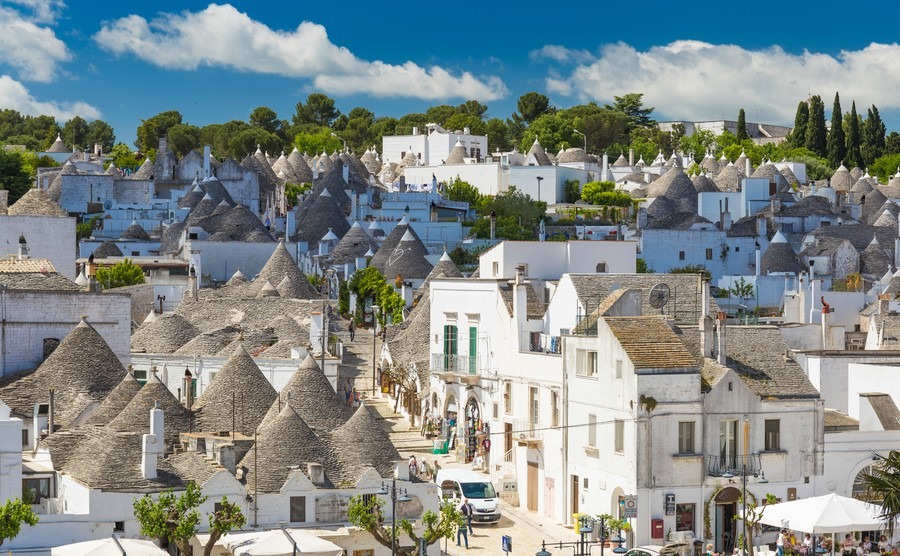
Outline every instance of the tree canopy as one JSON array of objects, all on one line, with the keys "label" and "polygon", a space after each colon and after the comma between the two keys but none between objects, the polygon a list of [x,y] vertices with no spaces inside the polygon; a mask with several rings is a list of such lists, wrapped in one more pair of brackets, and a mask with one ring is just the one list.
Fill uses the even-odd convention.
[{"label": "tree canopy", "polygon": [[32,187],[33,179],[30,174],[24,154],[17,151],[0,149],[0,189],[8,191],[8,203],[11,205],[25,194]]},{"label": "tree canopy", "polygon": [[[387,548],[391,548],[393,538],[398,556],[417,556],[420,539],[424,539],[428,547],[443,539],[452,539],[457,527],[466,526],[462,514],[453,503],[443,503],[439,514],[429,510],[423,514],[420,521],[423,528],[420,534],[416,534],[411,523],[406,518],[397,521],[395,530],[384,522],[382,509],[385,503],[381,498],[376,497],[352,496],[348,510],[348,521],[357,527],[373,535],[377,542]],[[412,547],[401,547],[400,537],[405,534],[412,542]]]},{"label": "tree canopy", "polygon": [[36,525],[39,520],[38,516],[32,510],[31,505],[26,503],[19,499],[7,499],[5,503],[0,508],[0,546],[7,540],[13,539],[20,534],[22,523],[32,526]]},{"label": "tree canopy", "polygon": [[122,261],[110,267],[102,267],[97,270],[97,282],[103,287],[107,289],[135,285],[144,283],[145,279],[142,269],[127,258]]}]

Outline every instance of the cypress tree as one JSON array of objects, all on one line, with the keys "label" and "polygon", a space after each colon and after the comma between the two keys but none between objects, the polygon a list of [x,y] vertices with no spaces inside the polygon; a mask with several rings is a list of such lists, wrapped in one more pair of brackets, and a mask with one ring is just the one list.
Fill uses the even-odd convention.
[{"label": "cypress tree", "polygon": [[805,147],[820,157],[826,157],[826,131],[824,111],[824,104],[820,96],[814,95],[810,98],[809,105],[809,119],[806,131]]},{"label": "cypress tree", "polygon": [[863,167],[864,165],[861,154],[859,118],[853,101],[850,114],[846,140],[847,149],[846,158],[849,167]]},{"label": "cypress tree", "polygon": [[746,127],[746,123],[745,112],[742,107],[739,111],[737,122],[737,132],[736,137],[738,141],[742,141],[750,138],[749,137]]},{"label": "cypress tree", "polygon": [[806,133],[809,117],[809,107],[806,101],[799,102],[795,117],[794,126],[791,135],[791,144],[794,148],[805,146]]},{"label": "cypress tree", "polygon": [[863,126],[861,150],[863,162],[868,166],[884,153],[886,127],[880,117],[877,107],[873,105],[868,111],[868,117]]},{"label": "cypress tree", "polygon": [[843,116],[840,104],[839,93],[835,93],[833,108],[831,118],[831,128],[827,138],[827,157],[831,165],[836,168],[845,161],[846,153],[846,141],[843,126]]}]

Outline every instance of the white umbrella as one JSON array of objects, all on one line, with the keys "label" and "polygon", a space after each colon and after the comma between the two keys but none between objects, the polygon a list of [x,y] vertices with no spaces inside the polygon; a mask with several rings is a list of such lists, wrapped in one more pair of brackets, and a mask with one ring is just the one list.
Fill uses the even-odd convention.
[{"label": "white umbrella", "polygon": [[884,526],[880,516],[881,506],[841,496],[832,493],[828,495],[763,506],[759,522],[763,524],[797,531],[816,534],[874,530],[879,530]]},{"label": "white umbrella", "polygon": [[51,556],[168,556],[168,553],[149,541],[133,539],[120,539],[114,537],[59,546],[51,548]]},{"label": "white umbrella", "polygon": [[292,556],[295,542],[297,547],[296,555],[301,556],[342,556],[344,550],[335,544],[304,531],[293,529],[280,529],[260,532],[240,533],[231,533],[227,535],[224,545],[234,556]]}]

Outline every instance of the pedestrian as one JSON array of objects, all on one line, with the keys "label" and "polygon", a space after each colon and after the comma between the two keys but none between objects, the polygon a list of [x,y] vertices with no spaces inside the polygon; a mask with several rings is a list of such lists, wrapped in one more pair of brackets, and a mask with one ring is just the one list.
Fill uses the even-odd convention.
[{"label": "pedestrian", "polygon": [[466,517],[467,526],[470,534],[475,535],[472,527],[472,518],[474,511],[474,506],[465,498],[463,498],[463,512]]},{"label": "pedestrian", "polygon": [[471,527],[471,516],[470,507],[464,497],[460,507],[461,516],[458,523],[457,534],[457,546],[461,546],[460,539],[461,536],[465,541],[465,548],[468,549],[468,532]]},{"label": "pedestrian", "polygon": [[418,466],[415,455],[411,455],[408,464],[410,476],[415,476],[418,471]]},{"label": "pedestrian", "polygon": [[433,468],[433,478],[436,484],[437,480],[438,472],[440,471],[441,467],[437,459],[435,459],[435,462]]},{"label": "pedestrian", "polygon": [[777,556],[784,556],[784,547],[786,543],[786,539],[787,531],[786,529],[782,529],[777,537],[776,544],[776,552]]},{"label": "pedestrian", "polygon": [[349,330],[350,338],[351,342],[354,341],[355,335],[356,326],[355,323],[355,319],[351,319],[349,326]]}]

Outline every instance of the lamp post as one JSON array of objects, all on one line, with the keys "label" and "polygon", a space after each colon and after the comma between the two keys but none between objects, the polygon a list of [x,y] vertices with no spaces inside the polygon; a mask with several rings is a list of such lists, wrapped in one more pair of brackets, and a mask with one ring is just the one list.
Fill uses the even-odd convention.
[{"label": "lamp post", "polygon": [[758,484],[767,484],[768,480],[765,477],[764,472],[748,470],[748,466],[746,460],[741,463],[740,469],[727,470],[720,477],[732,480],[737,476],[731,471],[738,472],[739,470],[742,480],[742,526],[743,530],[742,535],[741,549],[744,554],[749,554],[747,547],[748,540],[747,533],[747,479],[748,475],[759,477]]},{"label": "lamp post", "polygon": [[334,269],[329,269],[324,272],[325,284],[323,300],[322,323],[322,330],[321,335],[322,339],[321,364],[321,369],[324,374],[325,372],[325,354],[327,346],[328,327],[327,316],[327,304],[330,296],[331,278],[334,273]]},{"label": "lamp post", "polygon": [[344,150],[344,152],[347,152],[347,145],[346,140],[336,134],[337,133],[332,132],[330,136],[337,138],[342,142]]},{"label": "lamp post", "polygon": [[391,521],[391,555],[396,556],[396,505],[397,501],[406,502],[412,500],[407,494],[407,490],[396,487],[396,477],[392,479],[390,486],[383,482],[381,488],[375,493],[382,496],[390,494],[392,504]]},{"label": "lamp post", "polygon": [[587,147],[586,134],[576,129],[573,129],[573,132],[580,135],[584,138],[584,149],[586,155],[587,153]]},{"label": "lamp post", "polygon": [[373,371],[372,390],[372,397],[375,398],[376,392],[376,360],[377,356],[376,352],[377,332],[377,315],[380,308],[378,305],[372,304],[372,313],[373,325],[372,329],[373,333],[373,358],[372,367]]},{"label": "lamp post", "polygon": [[538,202],[542,201],[541,200],[541,183],[544,178],[540,176],[536,176],[537,183],[538,187]]}]

